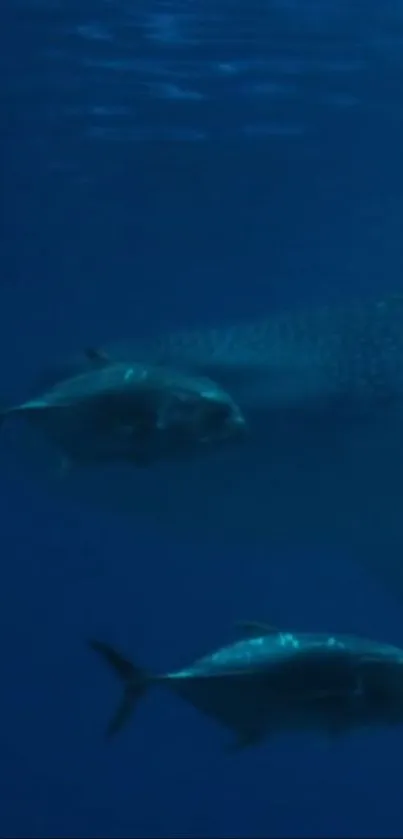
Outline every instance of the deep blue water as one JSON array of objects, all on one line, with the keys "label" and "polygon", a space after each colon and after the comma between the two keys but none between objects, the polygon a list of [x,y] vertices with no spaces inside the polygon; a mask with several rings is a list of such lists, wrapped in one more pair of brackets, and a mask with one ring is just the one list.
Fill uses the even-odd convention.
[{"label": "deep blue water", "polygon": [[[403,7],[401,0],[296,0],[119,0],[4,0],[0,13],[2,187],[0,331],[3,394],[21,393],[42,366],[72,349],[178,326],[210,323],[352,294],[402,288],[403,138]],[[401,790],[403,731],[358,734],[328,742],[307,735],[275,738],[256,749],[228,757],[225,733],[167,692],[151,693],[126,732],[110,746],[101,735],[118,696],[118,687],[86,649],[86,638],[99,633],[151,668],[172,668],[231,638],[236,619],[259,619],[297,629],[351,631],[403,645],[401,603],[329,548],[328,568],[314,556],[269,556],[264,541],[248,557],[233,544],[198,548],[197,540],[180,543],[149,532],[135,515],[121,518],[71,501],[20,468],[6,451],[0,475],[2,534],[0,597],[2,689],[0,703],[0,835],[28,836],[399,836],[403,829]]]}]

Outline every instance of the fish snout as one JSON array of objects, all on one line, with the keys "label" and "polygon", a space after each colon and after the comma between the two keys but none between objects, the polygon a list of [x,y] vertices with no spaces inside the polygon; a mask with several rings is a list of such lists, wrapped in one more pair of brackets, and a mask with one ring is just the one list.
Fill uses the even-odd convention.
[{"label": "fish snout", "polygon": [[229,398],[217,399],[217,395],[213,394],[207,397],[202,411],[201,422],[201,436],[203,441],[208,443],[218,441],[236,441],[245,437],[247,430],[247,425],[246,420],[238,405]]},{"label": "fish snout", "polygon": [[246,421],[238,405],[224,392],[215,388],[189,389],[177,390],[171,394],[159,412],[156,426],[157,430],[165,435],[166,439],[188,448],[199,449],[238,441],[244,437],[246,430]]}]

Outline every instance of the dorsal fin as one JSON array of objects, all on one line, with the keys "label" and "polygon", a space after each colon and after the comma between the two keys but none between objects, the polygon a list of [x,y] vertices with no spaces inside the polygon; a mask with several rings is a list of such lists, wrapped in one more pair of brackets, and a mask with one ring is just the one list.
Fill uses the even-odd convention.
[{"label": "dorsal fin", "polygon": [[110,360],[107,354],[102,350],[98,348],[90,347],[85,349],[84,353],[87,359],[92,363],[97,366],[103,366],[109,363]]},{"label": "dorsal fin", "polygon": [[262,622],[252,621],[237,621],[236,626],[241,633],[248,637],[259,637],[267,635],[277,634],[279,631],[277,627]]}]

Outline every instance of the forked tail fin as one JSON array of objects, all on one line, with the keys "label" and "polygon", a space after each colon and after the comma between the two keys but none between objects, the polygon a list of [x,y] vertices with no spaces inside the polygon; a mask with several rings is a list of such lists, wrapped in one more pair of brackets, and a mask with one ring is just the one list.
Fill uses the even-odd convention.
[{"label": "forked tail fin", "polygon": [[107,738],[111,738],[121,730],[128,721],[135,709],[138,702],[144,695],[151,679],[145,670],[135,665],[125,658],[112,647],[105,643],[92,639],[89,643],[91,649],[98,653],[114,672],[123,684],[124,690],[121,701],[107,728],[106,733]]}]

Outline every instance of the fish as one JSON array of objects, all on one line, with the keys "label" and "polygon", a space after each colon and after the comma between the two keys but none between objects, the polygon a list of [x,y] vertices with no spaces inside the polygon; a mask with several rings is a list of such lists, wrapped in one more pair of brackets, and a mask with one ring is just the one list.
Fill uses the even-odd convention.
[{"label": "fish", "polygon": [[182,373],[172,368],[128,360],[113,362],[102,350],[88,349],[85,354],[88,367],[76,370],[75,374],[57,380],[45,391],[26,401],[2,411],[2,423],[7,417],[21,415],[42,430],[56,445],[63,454],[63,458],[80,465],[92,465],[121,460],[137,465],[148,465],[163,457],[185,457],[203,451],[203,454],[214,446],[241,439],[246,425],[243,415],[227,393],[209,378]]},{"label": "fish", "polygon": [[111,669],[122,683],[123,693],[119,705],[106,730],[107,739],[113,737],[125,727],[140,701],[152,686],[164,686],[233,734],[227,748],[234,752],[258,745],[266,738],[282,732],[309,731],[333,736],[348,733],[356,729],[397,726],[403,724],[403,649],[352,635],[288,632],[260,622],[239,622],[240,638],[205,655],[183,668],[156,676],[130,660],[104,641],[90,639],[89,646]]},{"label": "fish", "polygon": [[[87,505],[112,512],[162,534],[166,538],[204,543],[216,563],[236,546],[249,564],[255,547],[263,548],[269,562],[280,562],[291,555],[306,558],[313,553],[326,572],[329,550],[359,565],[398,598],[403,597],[403,296],[393,295],[381,299],[353,300],[338,306],[321,306],[299,311],[279,312],[250,322],[162,334],[147,341],[105,344],[107,354],[114,360],[143,358],[150,364],[171,366],[187,375],[210,376],[232,399],[244,416],[248,431],[244,446],[217,447],[210,458],[159,460],[148,470],[131,470],[127,464],[109,464],[97,473],[96,481],[87,473],[71,471],[58,489],[83,509]],[[53,468],[45,456],[35,460],[34,452],[25,458],[55,493]]]}]

